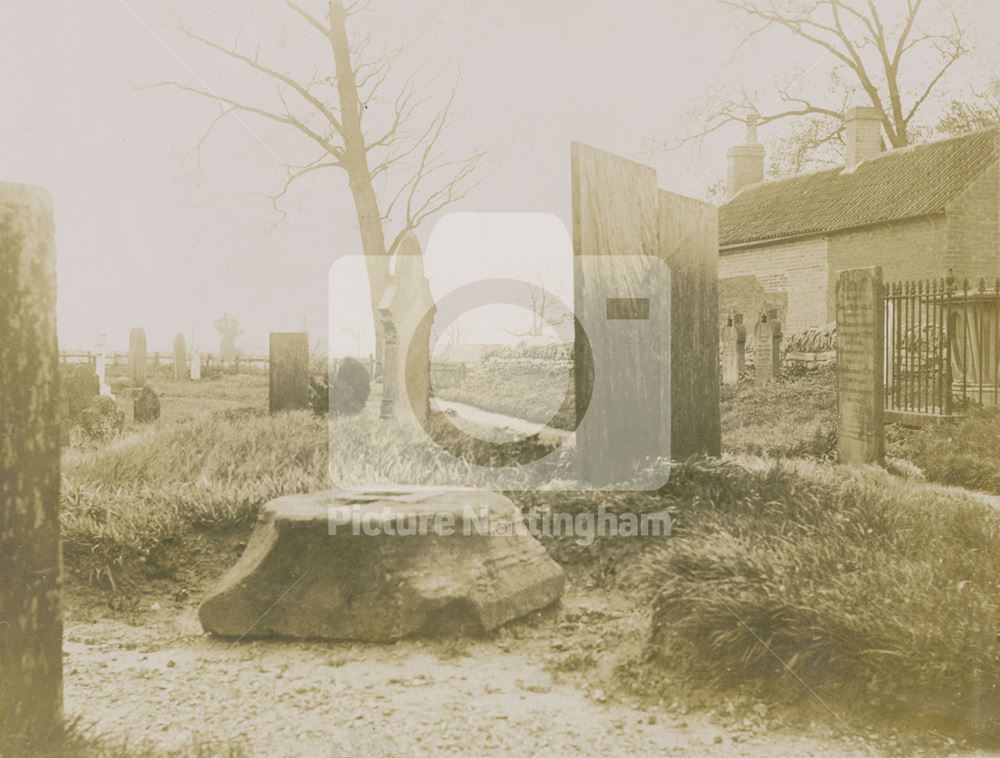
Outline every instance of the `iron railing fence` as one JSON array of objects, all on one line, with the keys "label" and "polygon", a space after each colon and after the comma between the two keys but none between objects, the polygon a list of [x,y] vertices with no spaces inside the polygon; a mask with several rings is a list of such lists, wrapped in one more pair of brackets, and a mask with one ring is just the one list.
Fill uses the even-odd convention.
[{"label": "iron railing fence", "polygon": [[1000,278],[991,282],[981,278],[977,283],[947,278],[886,283],[883,294],[885,339],[885,408],[890,419],[906,416],[951,416],[961,414],[975,406],[1000,407]]}]

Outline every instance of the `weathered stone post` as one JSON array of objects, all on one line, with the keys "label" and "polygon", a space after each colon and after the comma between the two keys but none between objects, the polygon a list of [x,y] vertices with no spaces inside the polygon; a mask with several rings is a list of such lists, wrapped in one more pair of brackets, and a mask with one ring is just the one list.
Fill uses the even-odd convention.
[{"label": "weathered stone post", "polygon": [[201,379],[201,356],[199,351],[195,350],[192,353],[190,372],[190,380],[197,381]]},{"label": "weathered stone post", "polygon": [[140,388],[145,385],[147,368],[146,339],[144,331],[140,326],[130,330],[128,366],[130,388]]},{"label": "weathered stone post", "polygon": [[882,463],[884,455],[884,313],[882,295],[882,269],[878,267],[841,271],[836,288],[838,420],[838,444],[839,458],[842,463]]},{"label": "weathered stone post", "polygon": [[780,322],[777,317],[777,309],[769,308],[764,311],[755,327],[755,378],[757,382],[765,382],[777,380],[780,372],[780,364],[782,331]]},{"label": "weathered stone post", "polygon": [[187,352],[185,339],[183,333],[178,333],[175,338],[173,346],[173,363],[174,361],[173,375],[175,380],[181,380],[188,377],[187,360]]},{"label": "weathered stone post", "polygon": [[746,329],[743,323],[743,314],[733,313],[727,320],[727,325],[723,330],[722,380],[724,384],[737,384],[744,365],[746,344]]},{"label": "weathered stone post", "polygon": [[27,746],[37,746],[60,727],[62,712],[62,681],[61,562],[59,512],[60,482],[58,348],[56,326],[56,258],[52,201],[45,189],[0,182],[0,329],[4,342],[4,359],[0,361],[0,741],[23,739]]},{"label": "weathered stone post", "polygon": [[378,308],[383,328],[383,392],[380,414],[383,418],[393,417],[404,421],[413,419],[422,424],[429,418],[431,386],[430,371],[430,336],[436,311],[428,281],[423,270],[423,258],[418,240],[411,234],[402,241],[397,258],[395,269]]},{"label": "weathered stone post", "polygon": [[269,410],[271,414],[285,411],[309,408],[309,350],[308,335],[303,332],[289,332],[285,333],[271,333],[269,340]]}]

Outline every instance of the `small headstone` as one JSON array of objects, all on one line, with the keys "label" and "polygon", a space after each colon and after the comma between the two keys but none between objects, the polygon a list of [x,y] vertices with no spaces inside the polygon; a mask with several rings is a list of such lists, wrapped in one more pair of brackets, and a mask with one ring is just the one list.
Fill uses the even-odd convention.
[{"label": "small headstone", "polygon": [[884,364],[884,312],[882,302],[882,269],[878,267],[841,271],[836,288],[838,420],[838,447],[840,463],[881,463],[884,457],[883,380]]},{"label": "small headstone", "polygon": [[758,322],[755,327],[755,352],[754,356],[755,364],[755,378],[758,383],[773,381],[778,378],[780,371],[780,355],[782,332],[776,309],[768,308],[762,313]]},{"label": "small headstone", "polygon": [[188,376],[187,359],[187,352],[185,339],[183,333],[178,333],[175,338],[173,348],[173,373],[175,381],[184,379]]},{"label": "small headstone", "polygon": [[288,332],[284,333],[271,333],[269,340],[269,410],[271,414],[293,410],[305,410],[310,408],[309,373],[309,350],[308,335],[304,332]]},{"label": "small headstone", "polygon": [[190,371],[190,379],[196,381],[201,379],[201,356],[199,351],[196,350],[192,352]]},{"label": "small headstone", "polygon": [[142,389],[134,400],[133,409],[133,418],[138,423],[151,423],[158,420],[160,416],[160,401],[158,395],[148,383]]},{"label": "small headstone", "polygon": [[129,386],[133,388],[140,388],[145,385],[147,368],[146,337],[143,328],[137,327],[130,330],[128,367],[129,375]]},{"label": "small headstone", "polygon": [[153,369],[158,369],[160,366],[160,354],[158,351],[153,353],[153,357],[151,363]]},{"label": "small headstone", "polygon": [[63,422],[65,426],[64,432],[68,432],[68,427],[74,426],[79,423],[80,415],[90,404],[92,399],[101,392],[100,379],[88,363],[70,366],[66,366],[62,376],[62,387],[64,399],[65,416]]},{"label": "small headstone", "polygon": [[724,384],[737,384],[745,362],[746,338],[746,329],[743,323],[743,315],[735,312],[727,320],[727,324],[723,331],[722,380]]},{"label": "small headstone", "polygon": [[380,414],[383,418],[414,419],[423,424],[429,418],[431,386],[430,335],[436,310],[428,281],[423,270],[423,258],[417,238],[411,234],[404,239],[397,257],[396,268],[378,306],[383,328],[383,392]]}]

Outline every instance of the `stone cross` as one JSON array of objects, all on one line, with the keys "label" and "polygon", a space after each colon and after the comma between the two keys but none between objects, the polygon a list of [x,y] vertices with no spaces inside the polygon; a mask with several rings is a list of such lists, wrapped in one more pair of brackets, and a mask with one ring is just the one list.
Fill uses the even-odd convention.
[{"label": "stone cross", "polygon": [[105,341],[105,335],[101,334],[99,338],[99,343],[96,350],[95,371],[99,381],[99,392],[101,396],[111,397],[112,393],[106,378],[107,361],[107,357]]},{"label": "stone cross", "polygon": [[746,329],[743,323],[743,315],[739,313],[733,313],[727,320],[727,325],[723,330],[722,380],[724,384],[738,384],[740,374],[744,366],[746,341]]},{"label": "stone cross", "polygon": [[182,380],[188,375],[187,364],[187,352],[185,339],[183,333],[178,333],[175,338],[173,346],[173,374],[175,380]]},{"label": "stone cross", "polygon": [[304,332],[270,333],[269,342],[269,412],[273,414],[284,411],[306,409],[310,408],[309,397],[309,348],[308,335]]},{"label": "stone cross", "polygon": [[781,326],[776,309],[768,307],[761,314],[760,319],[755,327],[755,381],[760,382],[776,381],[780,371],[780,353],[782,334]]},{"label": "stone cross", "polygon": [[128,359],[129,385],[133,388],[140,388],[145,385],[147,368],[146,337],[144,331],[140,326],[130,330],[129,343],[129,355]]},{"label": "stone cross", "polygon": [[391,417],[425,423],[430,416],[430,335],[436,309],[423,268],[423,258],[419,242],[411,233],[402,241],[396,261],[396,267],[378,305],[378,309],[383,327],[383,391],[380,414],[384,418]]},{"label": "stone cross", "polygon": [[60,607],[62,572],[60,545],[60,439],[59,356],[56,321],[56,255],[52,200],[48,192],[38,187],[0,182],[0,332],[3,336],[3,359],[0,363],[0,679],[0,739],[39,744],[62,726],[62,624]]}]

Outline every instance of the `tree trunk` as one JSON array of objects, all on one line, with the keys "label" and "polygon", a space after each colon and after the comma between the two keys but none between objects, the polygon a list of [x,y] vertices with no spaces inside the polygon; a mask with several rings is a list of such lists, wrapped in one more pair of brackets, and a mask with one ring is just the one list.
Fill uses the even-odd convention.
[{"label": "tree trunk", "polygon": [[331,41],[336,71],[344,141],[344,163],[355,205],[364,256],[365,255],[376,340],[375,353],[377,359],[381,359],[383,341],[382,326],[376,309],[389,280],[389,267],[381,215],[368,164],[366,145],[361,125],[363,112],[358,93],[355,73],[352,65],[346,27],[347,15],[342,0],[330,0],[329,6]]},{"label": "tree trunk", "polygon": [[4,357],[0,364],[0,754],[26,754],[38,748],[61,728],[62,690],[61,557],[59,539],[60,457],[58,407],[58,351],[56,328],[55,246],[51,199],[43,189],[0,183],[0,332],[3,336]]}]

